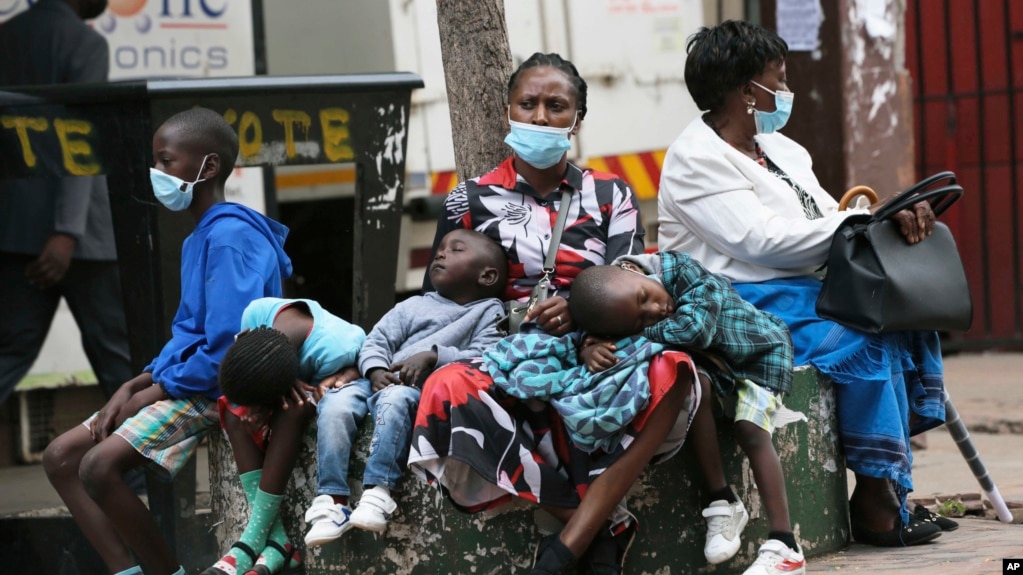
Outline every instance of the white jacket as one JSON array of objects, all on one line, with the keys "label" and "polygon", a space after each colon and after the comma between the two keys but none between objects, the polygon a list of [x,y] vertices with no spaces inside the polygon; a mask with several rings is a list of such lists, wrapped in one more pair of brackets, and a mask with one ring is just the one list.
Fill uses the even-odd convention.
[{"label": "white jacket", "polygon": [[779,278],[812,275],[825,262],[833,235],[839,223],[851,214],[867,213],[866,208],[837,212],[837,203],[820,185],[812,170],[812,160],[804,148],[780,133],[756,136],[757,141],[766,155],[814,198],[824,217],[816,220],[807,219],[795,191],[784,181],[720,138],[701,118],[696,117],[670,147],[664,161],[658,198],[659,216],[658,249],[688,252],[712,272],[723,274],[736,282],[756,282]]}]

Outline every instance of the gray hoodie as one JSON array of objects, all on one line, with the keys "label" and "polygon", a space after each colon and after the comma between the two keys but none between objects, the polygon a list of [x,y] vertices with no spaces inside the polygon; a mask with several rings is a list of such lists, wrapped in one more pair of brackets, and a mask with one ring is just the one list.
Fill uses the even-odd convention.
[{"label": "gray hoodie", "polygon": [[496,325],[505,315],[503,303],[497,298],[481,299],[462,306],[432,291],[422,296],[415,296],[399,303],[379,320],[367,337],[359,353],[358,366],[364,377],[370,370],[378,367],[388,369],[393,363],[404,360],[421,351],[435,350],[438,357],[435,369],[452,362],[482,356],[483,351],[502,337]]}]

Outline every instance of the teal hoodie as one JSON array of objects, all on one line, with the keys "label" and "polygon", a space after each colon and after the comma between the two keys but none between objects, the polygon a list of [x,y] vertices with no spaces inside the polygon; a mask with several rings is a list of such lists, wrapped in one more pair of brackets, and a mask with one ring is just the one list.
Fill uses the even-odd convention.
[{"label": "teal hoodie", "polygon": [[238,330],[244,309],[251,301],[263,297],[281,297],[283,280],[292,274],[292,265],[283,248],[288,231],[287,227],[242,205],[224,202],[214,205],[204,214],[197,227],[183,242],[181,262],[181,299],[171,327],[172,336],[160,353],[145,369],[164,390],[168,397],[177,398],[199,395],[214,399],[221,395],[217,380],[219,365]]}]

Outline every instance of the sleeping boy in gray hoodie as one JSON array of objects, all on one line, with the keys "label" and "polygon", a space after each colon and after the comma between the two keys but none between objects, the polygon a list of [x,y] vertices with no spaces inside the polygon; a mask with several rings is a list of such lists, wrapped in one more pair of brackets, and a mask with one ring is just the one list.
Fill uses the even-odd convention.
[{"label": "sleeping boy in gray hoodie", "polygon": [[[391,495],[401,477],[407,459],[420,392],[418,387],[433,370],[451,362],[482,356],[483,351],[503,336],[497,326],[505,311],[499,297],[506,285],[507,265],[504,250],[490,238],[473,230],[457,229],[445,235],[427,272],[436,291],[402,301],[380,319],[366,338],[357,358],[361,378],[328,380],[317,408],[317,446],[318,492],[304,518],[310,527],[304,541],[310,548],[336,539],[352,527],[378,532],[384,531],[397,506]],[[349,505],[348,465],[358,426],[368,412],[374,420],[374,429],[363,479],[363,494],[354,512]]]}]

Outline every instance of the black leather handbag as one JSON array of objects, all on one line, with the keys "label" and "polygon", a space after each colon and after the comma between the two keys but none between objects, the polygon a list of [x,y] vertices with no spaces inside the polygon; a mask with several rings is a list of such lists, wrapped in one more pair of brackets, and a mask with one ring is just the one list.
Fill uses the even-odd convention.
[{"label": "black leather handbag", "polygon": [[841,223],[834,236],[827,263],[827,273],[816,304],[817,315],[864,332],[876,333],[909,330],[957,331],[969,329],[972,319],[972,302],[964,270],[951,231],[943,224],[936,221],[932,234],[919,243],[909,245],[900,231],[898,223],[890,219],[892,215],[921,201],[929,201],[936,216],[942,213],[964,193],[952,172],[941,172],[925,179],[900,193],[872,215],[853,215]]}]

